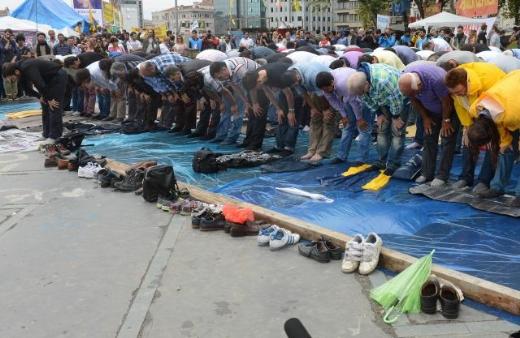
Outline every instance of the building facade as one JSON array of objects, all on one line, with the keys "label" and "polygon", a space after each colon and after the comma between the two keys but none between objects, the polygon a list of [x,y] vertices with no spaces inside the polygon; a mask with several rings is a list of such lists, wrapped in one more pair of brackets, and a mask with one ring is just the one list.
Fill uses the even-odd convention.
[{"label": "building facade", "polygon": [[143,12],[143,0],[119,0],[120,6],[122,24],[122,28],[128,31],[137,28],[142,28],[144,23]]},{"label": "building facade", "polygon": [[268,13],[266,13],[266,2],[269,0],[214,0],[215,33],[219,34],[223,34],[240,29],[260,29],[268,27]]},{"label": "building facade", "polygon": [[361,28],[363,25],[360,18],[359,11],[359,2],[356,0],[334,0],[334,14],[335,18],[334,23],[334,29],[339,30],[346,28],[347,26],[353,28]]},{"label": "building facade", "polygon": [[266,12],[267,22],[267,28],[271,29],[286,28],[296,28],[303,27],[303,9],[301,5],[296,5],[290,1],[276,0],[266,0],[267,4]]},{"label": "building facade", "polygon": [[[195,3],[190,6],[179,6],[160,11],[152,12],[152,20],[155,25],[160,24],[166,24],[168,29],[174,32],[176,31],[177,19],[178,21],[179,33],[186,36],[190,34],[193,29],[200,31],[210,31],[215,32],[215,23],[214,8],[211,1],[204,1],[199,3]],[[178,19],[176,15],[178,12]]]}]

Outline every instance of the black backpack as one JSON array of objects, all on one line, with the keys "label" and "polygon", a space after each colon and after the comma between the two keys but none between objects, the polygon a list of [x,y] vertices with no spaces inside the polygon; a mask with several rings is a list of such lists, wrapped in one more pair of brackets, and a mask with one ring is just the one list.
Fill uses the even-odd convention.
[{"label": "black backpack", "polygon": [[175,199],[178,197],[179,191],[173,167],[168,165],[157,165],[147,169],[145,175],[143,182],[143,198],[149,202],[156,202],[159,196],[171,199]]},{"label": "black backpack", "polygon": [[217,162],[217,158],[223,154],[215,153],[207,148],[203,148],[196,152],[192,161],[192,167],[195,173],[215,173],[223,169],[222,165]]}]

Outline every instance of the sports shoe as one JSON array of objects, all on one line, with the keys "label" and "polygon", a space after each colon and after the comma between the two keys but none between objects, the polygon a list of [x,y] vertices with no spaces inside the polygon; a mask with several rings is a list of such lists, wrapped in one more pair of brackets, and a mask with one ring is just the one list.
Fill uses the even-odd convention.
[{"label": "sports shoe", "polygon": [[257,238],[257,244],[260,246],[265,246],[269,245],[270,237],[270,235],[279,229],[280,228],[276,225],[272,225],[270,226],[259,230],[259,232]]},{"label": "sports shoe", "polygon": [[418,177],[415,181],[415,183],[422,184],[426,183],[427,182],[427,178],[424,176],[422,175]]},{"label": "sports shoe", "polygon": [[409,150],[410,149],[417,149],[422,147],[422,145],[420,145],[420,144],[416,142],[412,142],[412,143],[406,146],[405,149]]},{"label": "sports shoe", "polygon": [[314,241],[310,242],[303,242],[298,244],[298,252],[303,256],[311,258],[321,263],[326,263],[330,262],[330,255],[328,250],[323,241]]},{"label": "sports shoe", "polygon": [[96,177],[97,173],[103,169],[103,168],[96,163],[90,162],[88,162],[86,166],[80,167],[78,169],[78,177],[92,179]]},{"label": "sports shoe", "polygon": [[360,264],[363,254],[363,247],[364,239],[361,234],[356,234],[351,240],[346,243],[345,252],[342,264],[342,271],[346,273],[351,273],[357,270]]},{"label": "sports shoe", "polygon": [[157,201],[156,203],[156,207],[159,209],[165,210],[162,208],[166,207],[167,208],[166,211],[169,211],[170,209],[171,203],[175,202],[170,199],[159,196]]},{"label": "sports shoe", "polygon": [[286,229],[280,228],[274,232],[270,235],[269,244],[271,250],[278,250],[286,246],[292,245],[298,243],[300,239],[300,235],[291,233],[290,231]]},{"label": "sports shoe", "polygon": [[378,264],[383,242],[381,238],[375,233],[371,232],[366,238],[363,244],[363,251],[362,260],[359,266],[359,274],[367,275],[374,271]]},{"label": "sports shoe", "polygon": [[431,187],[440,187],[445,185],[446,183],[447,182],[441,179],[435,178],[430,184]]},{"label": "sports shoe", "polygon": [[454,188],[457,189],[461,189],[467,187],[468,185],[467,181],[463,179],[461,179],[452,184],[453,189]]},{"label": "sports shoe", "polygon": [[223,215],[221,214],[208,214],[204,216],[206,217],[201,218],[199,226],[200,231],[208,231],[223,230],[225,225],[225,221]]},{"label": "sports shoe", "polygon": [[122,179],[120,175],[108,169],[101,169],[97,174],[97,179],[103,189],[111,186],[116,182],[121,181]]},{"label": "sports shoe", "polygon": [[137,190],[142,187],[142,184],[145,174],[144,170],[133,169],[128,171],[128,172],[124,179],[120,182],[115,182],[114,187],[118,190],[126,192],[132,192]]}]

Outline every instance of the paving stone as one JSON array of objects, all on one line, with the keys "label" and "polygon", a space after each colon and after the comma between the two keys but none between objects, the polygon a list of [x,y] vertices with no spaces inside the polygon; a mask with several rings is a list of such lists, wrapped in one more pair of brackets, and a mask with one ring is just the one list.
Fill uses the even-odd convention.
[{"label": "paving stone", "polygon": [[468,334],[470,333],[469,329],[466,327],[464,323],[451,323],[449,324],[439,323],[437,324],[413,325],[408,326],[396,327],[395,329],[397,337],[418,337],[440,335],[448,335],[450,336]]},{"label": "paving stone", "polygon": [[426,314],[422,313],[409,315],[410,321],[415,324],[423,324],[445,322],[445,323],[458,322],[466,322],[489,321],[494,321],[500,319],[497,317],[477,310],[465,305],[461,305],[459,316],[456,320],[451,320],[444,318],[440,312],[440,306],[439,308],[439,312],[433,315]]},{"label": "paving stone", "polygon": [[386,275],[382,272],[378,270],[376,270],[369,275],[368,275],[370,282],[373,288],[377,287],[381,285],[387,281]]},{"label": "paving stone", "polygon": [[499,320],[497,321],[489,321],[475,322],[465,323],[465,324],[469,331],[473,333],[492,332],[502,332],[511,333],[520,330],[520,326],[503,320]]},{"label": "paving stone", "polygon": [[409,337],[412,338],[508,338],[509,335],[504,333],[494,333],[480,334],[476,334],[472,333],[474,334],[452,335],[454,334],[442,335],[436,335],[428,336],[418,335],[414,337]]}]

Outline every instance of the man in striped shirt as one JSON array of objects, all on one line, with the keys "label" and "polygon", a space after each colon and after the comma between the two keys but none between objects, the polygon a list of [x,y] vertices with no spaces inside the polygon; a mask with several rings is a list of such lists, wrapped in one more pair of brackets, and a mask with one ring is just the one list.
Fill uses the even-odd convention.
[{"label": "man in striped shirt", "polygon": [[[224,105],[221,104],[221,116],[217,134],[213,142],[222,142],[223,145],[235,144],[239,136],[243,121],[244,111],[249,111],[249,102],[243,89],[241,83],[247,72],[256,70],[260,66],[256,62],[250,59],[242,57],[236,57],[220,62],[214,62],[210,67],[210,74],[212,78],[220,82],[223,86],[222,91],[226,100],[230,105],[230,109],[222,109]],[[235,99],[237,95],[240,100]],[[252,101],[257,101],[253,97]]]}]

